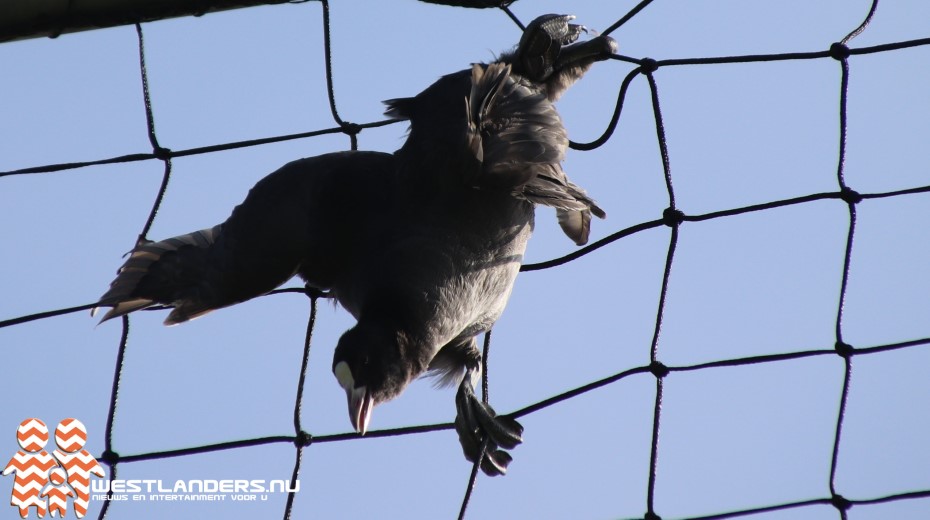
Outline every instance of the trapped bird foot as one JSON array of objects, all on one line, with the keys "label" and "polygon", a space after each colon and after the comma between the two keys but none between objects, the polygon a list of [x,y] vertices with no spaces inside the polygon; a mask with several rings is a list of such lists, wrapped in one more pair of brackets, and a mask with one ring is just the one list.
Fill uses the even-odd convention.
[{"label": "trapped bird foot", "polygon": [[537,18],[528,25],[522,36],[517,48],[516,55],[523,69],[523,75],[534,81],[542,81],[548,78],[553,72],[553,65],[559,56],[562,46],[574,43],[585,30],[584,26],[567,23],[576,17],[572,15],[565,15],[549,14]]},{"label": "trapped bird foot", "polygon": [[501,61],[511,63],[515,74],[525,81],[536,83],[546,94],[550,101],[556,101],[566,89],[583,76],[594,62],[606,60],[616,53],[618,47],[616,41],[609,36],[597,35],[586,41],[578,41],[582,33],[594,34],[584,26],[569,23],[575,16],[569,15],[548,14],[539,17],[529,24],[515,50],[502,56]]},{"label": "trapped bird foot", "polygon": [[513,418],[506,416],[498,416],[490,405],[482,401],[475,395],[471,382],[471,378],[466,376],[460,386],[456,395],[457,416],[454,422],[466,459],[474,463],[480,456],[484,443],[487,442],[486,454],[481,465],[482,472],[490,476],[504,475],[512,458],[505,450],[511,450],[522,442],[523,427]]}]

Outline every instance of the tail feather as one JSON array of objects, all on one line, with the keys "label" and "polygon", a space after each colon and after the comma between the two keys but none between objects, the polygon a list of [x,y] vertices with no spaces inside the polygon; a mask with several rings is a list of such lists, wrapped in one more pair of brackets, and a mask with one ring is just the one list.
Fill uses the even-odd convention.
[{"label": "tail feather", "polygon": [[556,209],[558,222],[564,233],[578,245],[581,246],[586,244],[588,240],[590,232],[591,212],[586,210],[576,211]]},{"label": "tail feather", "polygon": [[559,165],[551,165],[546,174],[539,174],[523,188],[522,196],[533,203],[555,207],[559,224],[565,234],[579,246],[587,243],[590,231],[590,224],[592,215],[602,219],[606,217],[606,213],[587,194],[582,188],[569,181]]},{"label": "tail feather", "polygon": [[[156,242],[147,241],[137,246],[131,253],[107,291],[99,300],[99,305],[112,307],[101,320],[101,322],[158,304],[173,305],[175,309],[166,320],[166,324],[176,324],[204,314],[213,309],[208,305],[195,301],[192,292],[197,281],[201,279],[206,266],[207,251],[216,240],[222,225]],[[96,314],[97,308],[93,308],[92,315]]]},{"label": "tail feather", "polygon": [[[113,304],[113,306],[103,317],[99,323],[102,323],[111,319],[125,315],[138,310],[146,308],[154,304],[153,300],[141,298],[129,299]],[[91,317],[95,316],[99,308],[96,307],[91,310]]]},{"label": "tail feather", "polygon": [[558,222],[563,232],[579,246],[585,245],[589,238],[592,214],[601,219],[606,218],[606,213],[578,186],[568,181],[567,188],[570,196],[584,207],[580,209],[573,209],[560,207],[556,208]]}]

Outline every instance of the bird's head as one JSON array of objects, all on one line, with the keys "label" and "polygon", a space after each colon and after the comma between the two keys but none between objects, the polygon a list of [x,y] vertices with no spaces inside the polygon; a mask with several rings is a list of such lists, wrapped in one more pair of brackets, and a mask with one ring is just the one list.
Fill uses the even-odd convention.
[{"label": "bird's head", "polygon": [[340,386],[346,391],[350,421],[357,432],[363,435],[367,432],[373,408],[400,395],[406,387],[416,376],[418,372],[413,362],[406,362],[403,355],[405,339],[402,334],[374,327],[357,325],[341,336],[334,353],[333,372]]}]

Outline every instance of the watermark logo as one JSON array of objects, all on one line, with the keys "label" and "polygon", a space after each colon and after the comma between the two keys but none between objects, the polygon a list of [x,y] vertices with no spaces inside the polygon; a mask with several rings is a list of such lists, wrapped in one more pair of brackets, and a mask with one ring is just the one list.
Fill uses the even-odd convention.
[{"label": "watermark logo", "polygon": [[40,520],[48,513],[53,517],[65,517],[70,507],[79,520],[86,515],[91,501],[176,502],[207,501],[267,501],[270,495],[298,493],[300,488],[300,480],[228,479],[183,479],[170,481],[159,479],[92,479],[92,476],[105,477],[104,469],[85,448],[88,436],[84,424],[73,418],[63,419],[54,431],[55,450],[45,450],[51,435],[48,428],[39,418],[28,418],[17,427],[17,441],[20,448],[1,471],[3,476],[14,474],[11,505],[18,508],[21,518],[28,518],[32,507]]},{"label": "watermark logo", "polygon": [[68,508],[68,497],[72,498],[76,518],[83,518],[87,512],[90,495],[90,475],[105,476],[103,469],[93,456],[84,448],[87,438],[86,428],[79,420],[72,418],[61,420],[55,431],[55,443],[57,447],[51,456],[45,449],[49,439],[49,430],[44,422],[36,418],[30,418],[23,421],[17,429],[17,441],[21,449],[12,457],[3,470],[2,475],[14,474],[11,505],[18,508],[21,518],[28,518],[31,507],[35,507],[38,518],[43,518],[48,511],[54,518],[59,514],[64,518]]}]

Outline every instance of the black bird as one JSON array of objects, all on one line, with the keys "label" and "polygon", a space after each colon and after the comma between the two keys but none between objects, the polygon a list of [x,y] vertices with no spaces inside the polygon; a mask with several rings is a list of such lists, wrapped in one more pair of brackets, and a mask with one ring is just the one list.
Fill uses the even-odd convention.
[{"label": "black bird", "polygon": [[503,474],[512,457],[505,452],[522,442],[522,428],[514,419],[499,415],[475,396],[474,385],[481,371],[475,336],[490,329],[505,308],[533,227],[535,203],[555,207],[562,230],[579,245],[587,242],[592,214],[601,218],[606,214],[577,186],[570,182],[561,167],[569,139],[552,102],[596,61],[608,58],[617,49],[613,39],[603,36],[576,43],[584,27],[569,23],[573,16],[545,15],[531,22],[516,49],[495,61],[445,76],[415,97],[389,100],[387,115],[411,122],[405,145],[393,154],[374,152],[339,152],[291,162],[257,183],[228,219],[218,226],[157,242],[146,241],[135,248],[98,304],[111,307],[102,321],[157,304],[174,307],[164,322],[170,326],[264,294],[298,274],[311,287],[327,290],[359,321],[341,337],[334,352],[333,373],[346,391],[351,424],[362,435],[368,430],[373,407],[398,396],[413,380],[424,374],[438,375],[442,384],[458,384],[456,427],[467,459],[477,460],[486,437],[489,448],[481,468],[489,475]]}]

